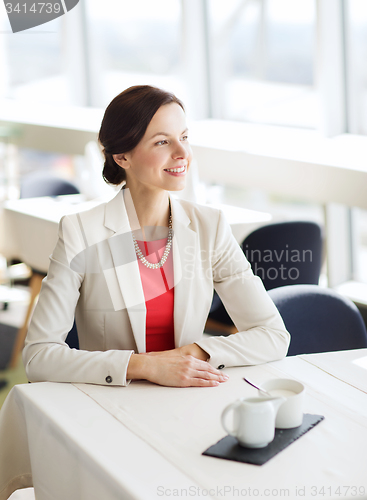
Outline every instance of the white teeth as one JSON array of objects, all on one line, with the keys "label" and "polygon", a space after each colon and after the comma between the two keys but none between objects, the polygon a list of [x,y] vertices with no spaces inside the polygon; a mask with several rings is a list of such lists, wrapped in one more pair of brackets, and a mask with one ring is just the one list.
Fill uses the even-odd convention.
[{"label": "white teeth", "polygon": [[173,172],[177,173],[182,172],[185,170],[185,167],[180,167],[182,168],[170,169],[164,169],[169,172]]}]

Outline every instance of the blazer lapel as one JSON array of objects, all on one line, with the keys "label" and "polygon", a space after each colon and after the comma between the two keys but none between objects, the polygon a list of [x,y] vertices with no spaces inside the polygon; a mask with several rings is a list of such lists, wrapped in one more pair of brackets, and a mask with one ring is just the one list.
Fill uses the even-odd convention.
[{"label": "blazer lapel", "polygon": [[186,344],[185,339],[189,337],[189,332],[186,332],[189,300],[192,296],[196,262],[197,242],[198,236],[196,232],[190,228],[191,221],[186,212],[179,201],[170,196],[172,214],[173,228],[174,233],[173,238],[173,244],[174,284],[174,322],[175,344],[178,347]]},{"label": "blazer lapel", "polygon": [[[146,309],[144,296],[138,264],[133,243],[131,231],[139,228],[139,222],[132,201],[129,190],[121,190],[117,196],[106,205],[105,218],[105,226],[112,230],[113,234],[107,240],[110,253],[114,265],[108,269],[104,270],[104,272],[115,310],[126,309],[129,317],[138,352],[145,352],[146,348],[145,338],[146,332]],[[126,209],[125,202],[129,207],[129,213],[133,214],[130,227],[129,220]]]}]

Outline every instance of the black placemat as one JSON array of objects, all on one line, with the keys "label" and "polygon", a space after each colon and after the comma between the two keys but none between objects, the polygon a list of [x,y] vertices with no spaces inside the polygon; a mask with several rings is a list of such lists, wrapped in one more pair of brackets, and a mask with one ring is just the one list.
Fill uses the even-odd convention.
[{"label": "black placemat", "polygon": [[205,455],[235,461],[247,463],[255,465],[262,465],[273,457],[315,426],[325,418],[320,415],[304,414],[303,421],[300,427],[292,429],[276,429],[274,440],[265,447],[256,449],[252,448],[246,448],[238,444],[237,439],[229,435],[219,441],[214,445],[210,447],[201,454]]}]

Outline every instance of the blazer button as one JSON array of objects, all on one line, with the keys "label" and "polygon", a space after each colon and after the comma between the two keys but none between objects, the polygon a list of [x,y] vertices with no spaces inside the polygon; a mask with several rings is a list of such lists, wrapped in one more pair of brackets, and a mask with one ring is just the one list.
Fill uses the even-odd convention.
[{"label": "blazer button", "polygon": [[222,369],[226,366],[222,364],[218,366],[217,369]]},{"label": "blazer button", "polygon": [[112,381],[112,377],[111,376],[107,376],[105,380],[107,383],[111,383]]}]

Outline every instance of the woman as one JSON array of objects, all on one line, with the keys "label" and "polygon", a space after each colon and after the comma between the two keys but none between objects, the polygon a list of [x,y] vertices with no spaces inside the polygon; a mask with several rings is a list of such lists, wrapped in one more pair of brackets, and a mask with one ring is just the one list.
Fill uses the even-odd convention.
[{"label": "woman", "polygon": [[[53,381],[126,385],[133,379],[145,379],[165,386],[216,386],[229,378],[220,371],[223,367],[257,364],[281,358],[287,354],[289,335],[277,310],[267,294],[260,279],[254,276],[221,211],[174,198],[169,192],[183,189],[192,158],[183,105],[175,96],[158,88],[147,86],[135,86],[124,91],[114,99],[106,109],[99,135],[105,158],[103,176],[107,182],[117,185],[125,183],[115,198],[86,212],[64,217],[60,223],[59,236],[29,329],[23,356],[27,374],[31,381]],[[212,300],[214,286],[239,331],[229,337],[201,338]],[[75,316],[81,350],[70,349],[65,341]]]}]

